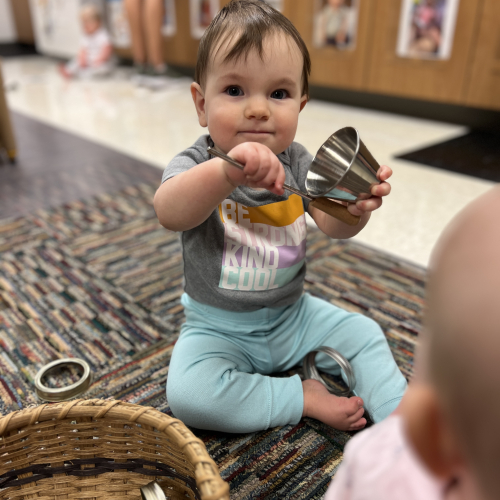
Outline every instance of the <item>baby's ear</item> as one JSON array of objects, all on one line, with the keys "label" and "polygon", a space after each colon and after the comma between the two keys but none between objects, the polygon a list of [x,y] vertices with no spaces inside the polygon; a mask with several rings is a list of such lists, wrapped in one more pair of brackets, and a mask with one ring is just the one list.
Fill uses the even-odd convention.
[{"label": "baby's ear", "polygon": [[198,83],[194,82],[191,85],[191,92],[198,116],[200,126],[207,127],[207,123],[205,107],[205,101],[204,92],[201,86]]},{"label": "baby's ear", "polygon": [[300,102],[300,111],[304,110],[303,109],[307,103],[309,99],[309,96],[307,95],[303,95]]},{"label": "baby's ear", "polygon": [[457,441],[454,436],[442,408],[442,404],[433,388],[425,383],[417,383],[410,384],[408,391],[403,400],[401,407],[406,425],[406,430],[409,441],[416,454],[424,464],[434,475],[444,479],[449,479],[455,477],[457,470],[462,464],[462,456],[457,445]]}]

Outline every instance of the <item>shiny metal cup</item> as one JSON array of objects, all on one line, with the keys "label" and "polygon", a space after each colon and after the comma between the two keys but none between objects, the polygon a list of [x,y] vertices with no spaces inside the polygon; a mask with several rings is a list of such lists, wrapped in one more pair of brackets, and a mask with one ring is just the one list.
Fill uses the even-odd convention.
[{"label": "shiny metal cup", "polygon": [[374,158],[361,140],[358,131],[352,127],[346,127],[336,132],[321,146],[313,160],[308,172],[305,185],[309,196],[318,197],[322,196],[336,200],[353,202],[360,199],[365,199],[371,196],[370,191],[373,186],[380,183],[376,175],[380,165]]}]

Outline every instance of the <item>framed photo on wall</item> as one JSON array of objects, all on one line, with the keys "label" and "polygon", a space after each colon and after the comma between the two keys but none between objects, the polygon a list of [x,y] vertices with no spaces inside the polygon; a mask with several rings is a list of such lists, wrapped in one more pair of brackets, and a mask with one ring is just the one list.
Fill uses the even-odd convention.
[{"label": "framed photo on wall", "polygon": [[219,0],[190,0],[190,16],[191,34],[193,38],[200,39],[220,8]]},{"label": "framed photo on wall", "polygon": [[402,0],[401,12],[397,48],[397,56],[420,59],[449,59],[451,55],[457,15],[460,0]]},{"label": "framed photo on wall", "polygon": [[313,40],[314,46],[318,48],[329,47],[333,47],[337,49],[355,49],[358,19],[359,0],[315,0],[313,22]]},{"label": "framed photo on wall", "polygon": [[164,20],[162,28],[162,34],[167,37],[175,36],[177,29],[176,17],[175,4],[175,0],[165,0],[164,13]]}]

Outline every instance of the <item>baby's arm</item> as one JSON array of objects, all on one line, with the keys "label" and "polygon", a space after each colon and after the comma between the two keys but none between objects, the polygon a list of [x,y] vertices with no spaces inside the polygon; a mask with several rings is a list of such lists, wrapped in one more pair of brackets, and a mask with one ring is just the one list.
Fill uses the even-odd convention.
[{"label": "baby's arm", "polygon": [[285,179],[285,173],[283,167],[277,158],[267,147],[257,143],[243,143],[232,149],[228,154],[246,167],[243,171],[218,158],[213,159],[197,165],[163,183],[157,191],[154,200],[154,207],[158,218],[161,224],[168,229],[176,231],[183,231],[191,229],[203,223],[220,203],[238,186],[243,184],[252,187],[264,188],[278,195],[283,194],[283,186]]},{"label": "baby's arm", "polygon": [[309,206],[308,211],[315,221],[318,227],[326,234],[332,238],[339,239],[345,239],[353,237],[357,234],[365,227],[369,220],[372,212],[377,209],[382,205],[382,197],[389,195],[391,190],[390,183],[384,182],[392,176],[392,170],[386,166],[381,166],[377,173],[377,176],[381,183],[373,187],[371,191],[372,197],[365,200],[360,200],[353,204],[348,205],[349,212],[360,217],[360,222],[355,226],[350,226],[324,213],[313,207]]},{"label": "baby's arm", "polygon": [[82,68],[86,67],[87,65],[87,52],[86,48],[82,46],[79,50],[77,58],[79,67]]}]

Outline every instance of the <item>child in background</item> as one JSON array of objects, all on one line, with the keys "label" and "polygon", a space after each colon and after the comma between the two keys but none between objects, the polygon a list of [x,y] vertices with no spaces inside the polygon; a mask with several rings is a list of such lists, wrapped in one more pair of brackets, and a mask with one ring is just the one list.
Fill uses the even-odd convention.
[{"label": "child in background", "polygon": [[500,419],[500,372],[499,368],[500,338],[500,228],[497,215],[500,209],[500,187],[496,187],[469,205],[450,225],[441,238],[431,261],[427,297],[426,330],[418,351],[416,374],[396,414],[353,438],[346,447],[344,460],[326,495],[325,500],[492,500],[500,498],[500,478],[498,471],[500,460],[500,435],[496,427]]},{"label": "child in background", "polygon": [[[361,216],[359,226],[351,227],[309,206],[308,201],[283,189],[284,182],[305,192],[305,178],[313,157],[294,141],[299,114],[308,101],[309,53],[299,33],[285,16],[260,0],[232,0],[215,18],[200,42],[196,74],[191,90],[200,123],[210,133],[199,138],[193,146],[176,156],[164,171],[162,182],[154,198],[154,208],[162,226],[182,233],[185,291],[182,300],[187,318],[172,354],[167,384],[167,398],[174,415],[193,427],[232,432],[252,432],[277,426],[298,423],[303,415],[313,417],[338,429],[355,430],[365,426],[364,407],[376,423],[390,414],[398,405],[407,386],[393,358],[383,332],[375,322],[359,314],[353,314],[303,292],[306,233],[305,210],[313,217],[320,229],[333,238],[350,238],[362,229],[391,187],[385,182],[372,188],[373,197],[347,206],[352,214]],[[323,344],[339,350],[351,363],[357,380],[356,397],[342,398],[330,394],[320,382],[312,380],[301,381],[299,376],[270,378],[269,374],[286,371],[301,363],[307,353]],[[218,158],[211,159],[206,149],[210,144],[245,165],[244,172]],[[321,354],[316,357],[318,368],[339,375],[339,368],[333,360]],[[386,182],[392,173],[388,166],[379,168],[379,180]]]},{"label": "child in background", "polygon": [[101,14],[99,10],[95,5],[90,4],[83,7],[80,12],[80,16],[83,34],[81,40],[78,56],[60,68],[62,74],[67,78],[81,78],[83,79],[107,75],[114,69],[115,63],[111,41],[108,33],[103,25]]}]

